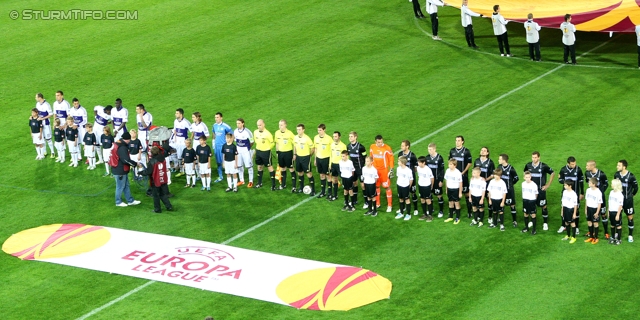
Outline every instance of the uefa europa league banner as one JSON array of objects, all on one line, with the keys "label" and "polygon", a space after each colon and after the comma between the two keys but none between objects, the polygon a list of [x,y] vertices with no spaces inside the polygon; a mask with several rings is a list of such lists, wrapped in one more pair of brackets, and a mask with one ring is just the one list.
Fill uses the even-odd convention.
[{"label": "uefa europa league banner", "polygon": [[348,310],[384,299],[389,298],[392,286],[389,280],[371,271],[365,269],[297,258],[244,249],[196,240],[106,227],[77,224],[53,224],[22,231],[9,237],[2,246],[3,251],[22,260],[35,260],[118,274],[193,287],[200,289],[246,297],[290,306],[301,309],[320,310]]}]

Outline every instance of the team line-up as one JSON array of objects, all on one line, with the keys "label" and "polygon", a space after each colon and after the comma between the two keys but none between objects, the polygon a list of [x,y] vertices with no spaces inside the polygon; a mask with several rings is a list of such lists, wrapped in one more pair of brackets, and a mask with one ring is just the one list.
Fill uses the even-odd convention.
[{"label": "team line-up", "polygon": [[[199,112],[192,113],[192,123],[184,118],[184,111],[179,107],[175,113],[172,138],[168,141],[172,151],[168,163],[178,176],[186,175],[186,187],[195,187],[197,179],[202,181],[202,191],[210,191],[212,158],[216,160],[218,177],[214,182],[223,181],[223,168],[227,178],[227,192],[236,191],[245,184],[244,167],[248,172],[248,187],[262,188],[264,167],[269,171],[272,191],[287,189],[287,172],[291,174],[291,192],[336,201],[341,181],[344,200],[343,211],[354,211],[358,201],[358,189],[362,189],[365,215],[377,216],[382,188],[385,192],[388,212],[392,212],[393,193],[390,185],[395,173],[399,209],[395,218],[409,220],[422,209],[420,220],[433,221],[434,210],[432,199],[435,194],[439,205],[438,218],[444,218],[444,195],[447,196],[449,211],[445,222],[460,223],[461,199],[466,202],[467,214],[472,226],[483,227],[486,202],[489,227],[505,231],[504,208],[509,206],[513,227],[518,227],[515,193],[515,186],[519,180],[518,172],[510,165],[508,154],[499,154],[498,167],[494,163],[487,147],[481,148],[479,157],[474,160],[462,136],[456,136],[456,146],[450,150],[447,162],[438,152],[433,142],[428,147],[428,155],[417,157],[410,149],[410,141],[402,140],[396,168],[392,149],[379,134],[368,150],[358,142],[358,135],[354,130],[348,134],[349,144],[342,143],[339,131],[328,134],[324,124],[317,125],[317,134],[312,140],[306,133],[304,124],[297,124],[295,134],[287,128],[287,120],[280,120],[274,135],[267,131],[264,120],[257,120],[257,129],[252,133],[241,118],[236,121],[236,130],[224,122],[221,112],[216,113],[212,127],[214,150],[206,144],[210,133]],[[127,128],[128,111],[117,98],[114,106],[95,106],[93,125],[87,122],[87,112],[74,97],[72,108],[64,99],[63,92],[57,91],[53,109],[39,92],[36,96],[36,105],[30,118],[31,135],[37,151],[36,161],[45,159],[47,143],[56,162],[65,162],[65,140],[72,158],[70,166],[77,167],[80,159],[79,145],[83,143],[89,171],[101,162],[105,162],[105,175],[109,175],[108,158],[114,143],[127,131],[129,153],[141,163],[147,161],[148,133],[154,119],[141,103],[136,108],[137,133]],[[627,160],[618,161],[607,204],[605,193],[609,185],[607,175],[596,167],[596,161],[588,160],[584,174],[572,156],[558,174],[558,181],[563,184],[561,217],[563,223],[557,233],[567,232],[563,240],[574,243],[579,232],[580,201],[585,199],[585,213],[589,230],[586,241],[595,244],[599,242],[599,224],[603,224],[606,239],[612,244],[620,244],[623,212],[628,218],[628,242],[633,242],[634,214],[633,198],[638,191],[638,183],[634,175],[627,170]],[[549,229],[546,192],[555,176],[555,171],[541,161],[539,152],[532,152],[532,161],[525,165],[522,192],[524,223],[523,233],[537,234],[537,208],[542,208],[543,230]],[[317,195],[312,165],[316,168],[320,178],[320,191]],[[53,138],[56,147],[54,151],[49,119],[56,116]],[[272,150],[275,146],[278,169],[274,171]],[[258,170],[255,186],[253,170],[254,163]],[[607,232],[611,223],[611,236]],[[305,185],[305,175],[310,181]],[[588,188],[583,187],[586,179]],[[97,163],[94,154],[100,158]]]}]

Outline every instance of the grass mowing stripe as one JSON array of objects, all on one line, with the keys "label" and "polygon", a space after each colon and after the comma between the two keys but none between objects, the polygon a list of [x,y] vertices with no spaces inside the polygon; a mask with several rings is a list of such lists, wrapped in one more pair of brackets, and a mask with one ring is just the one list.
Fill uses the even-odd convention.
[{"label": "grass mowing stripe", "polygon": [[34,189],[15,186],[0,184],[0,187],[8,188],[23,191],[33,191],[43,193],[48,193],[64,195],[68,195],[82,197],[96,197],[106,192],[111,189],[112,189],[115,184],[115,182],[114,182],[102,190],[96,193],[92,194],[80,194],[68,192],[59,191],[51,190],[36,190]]}]

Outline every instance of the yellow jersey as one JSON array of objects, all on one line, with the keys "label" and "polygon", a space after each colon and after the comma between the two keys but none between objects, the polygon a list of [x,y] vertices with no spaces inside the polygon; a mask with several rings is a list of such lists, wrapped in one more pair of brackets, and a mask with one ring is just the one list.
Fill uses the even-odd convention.
[{"label": "yellow jersey", "polygon": [[311,155],[313,148],[313,143],[311,139],[310,139],[308,135],[305,134],[301,137],[297,135],[294,138],[295,150],[294,154],[297,156],[307,156]]},{"label": "yellow jersey", "polygon": [[276,150],[279,151],[292,151],[293,149],[293,145],[294,135],[289,129],[284,132],[277,130],[275,133]]},{"label": "yellow jersey", "polygon": [[314,137],[314,143],[316,158],[320,159],[324,159],[329,157],[331,156],[331,152],[330,145],[333,141],[332,137],[326,134],[325,133],[324,137],[319,137],[321,136],[317,135]]},{"label": "yellow jersey", "polygon": [[261,132],[257,129],[254,132],[254,140],[256,144],[256,150],[263,151],[269,151],[273,148],[274,144],[273,136],[272,135],[269,131],[265,129],[265,130]]},{"label": "yellow jersey", "polygon": [[345,144],[341,141],[340,141],[336,144],[337,143],[332,143],[331,145],[331,149],[330,164],[339,164],[342,158],[342,151],[346,150],[347,149]]}]

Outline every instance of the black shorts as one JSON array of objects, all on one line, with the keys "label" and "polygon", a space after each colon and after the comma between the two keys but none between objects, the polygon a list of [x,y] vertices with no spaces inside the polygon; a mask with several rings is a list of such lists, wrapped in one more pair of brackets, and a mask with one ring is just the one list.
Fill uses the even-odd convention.
[{"label": "black shorts", "polygon": [[398,198],[401,200],[408,199],[409,197],[410,192],[410,188],[409,186],[405,187],[397,186],[397,188]]},{"label": "black shorts", "polygon": [[623,206],[623,210],[624,212],[627,216],[635,214],[634,213],[634,208],[633,197],[625,199],[624,198]]},{"label": "black shorts", "polygon": [[298,172],[311,172],[311,167],[310,160],[311,156],[296,156],[295,167],[295,171]]},{"label": "black shorts", "polygon": [[542,207],[546,206],[547,203],[546,198],[546,190],[540,190],[537,192],[539,192],[537,196],[537,206]]},{"label": "black shorts", "polygon": [[596,222],[600,221],[599,220],[599,218],[597,214],[597,208],[587,207],[587,221]]},{"label": "black shorts", "polygon": [[609,221],[612,227],[620,227],[622,224],[622,218],[621,216],[619,220],[616,220],[616,218],[617,212],[611,212],[610,210],[609,215]]},{"label": "black shorts", "polygon": [[327,158],[321,158],[323,159],[317,158],[316,159],[316,167],[319,174],[328,174],[330,173],[329,160],[330,160],[328,156]]},{"label": "black shorts", "polygon": [[353,182],[356,183],[357,183],[358,178],[362,184],[363,180],[362,179],[362,168],[357,166],[354,166],[355,170],[354,174],[356,178],[353,179]]},{"label": "black shorts", "polygon": [[272,166],[272,161],[271,163],[272,158],[271,154],[271,150],[266,151],[256,150],[255,163],[257,165],[263,165],[268,167]]},{"label": "black shorts", "polygon": [[278,162],[278,166],[282,168],[293,168],[293,151],[291,150],[289,151],[285,151],[277,152]]},{"label": "black shorts", "polygon": [[365,184],[364,189],[364,195],[369,198],[372,198],[376,196],[376,184],[374,183],[372,184]]},{"label": "black shorts", "polygon": [[501,207],[500,205],[502,201],[501,199],[495,200],[497,199],[491,199],[491,204],[489,207],[492,212],[502,212],[504,211],[504,207]]},{"label": "black shorts", "polygon": [[418,186],[418,189],[420,196],[421,199],[431,199],[431,186]]},{"label": "black shorts", "polygon": [[346,178],[342,177],[342,183],[344,190],[346,190],[348,191],[353,189],[353,185],[352,178]]},{"label": "black shorts", "polygon": [[439,186],[442,181],[434,180],[434,182],[432,186],[431,187],[432,194],[436,195],[437,196],[442,196],[443,194],[443,188]]},{"label": "black shorts", "polygon": [[462,175],[463,188],[462,193],[465,194],[469,192],[469,180],[468,175],[464,174],[466,175]]},{"label": "black shorts", "polygon": [[330,174],[331,176],[337,179],[339,176],[340,178],[340,168],[339,164],[335,163],[333,163],[332,165],[331,163]]},{"label": "black shorts", "polygon": [[537,200],[533,200],[523,199],[523,212],[528,215],[531,214],[536,214],[537,207],[536,206],[538,203],[539,205],[539,199]]},{"label": "black shorts", "polygon": [[472,199],[472,206],[478,208],[484,208],[484,201],[481,205],[480,200],[483,198],[481,197],[477,197],[472,195],[471,197]]},{"label": "black shorts", "polygon": [[505,202],[505,206],[513,206],[516,204],[515,197],[515,193],[514,188],[509,188],[506,197]]},{"label": "black shorts", "polygon": [[562,218],[564,223],[570,223],[574,221],[573,215],[574,213],[574,208],[563,207],[563,211]]},{"label": "black shorts", "polygon": [[453,189],[447,188],[448,201],[451,202],[458,202],[460,201],[459,192],[461,190],[457,189]]}]

